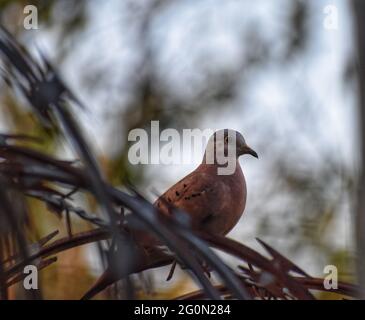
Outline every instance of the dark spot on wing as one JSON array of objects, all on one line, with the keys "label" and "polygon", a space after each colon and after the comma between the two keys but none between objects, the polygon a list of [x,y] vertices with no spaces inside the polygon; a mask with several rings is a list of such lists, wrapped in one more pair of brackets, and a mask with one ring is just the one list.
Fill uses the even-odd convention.
[{"label": "dark spot on wing", "polygon": [[197,197],[202,195],[205,191],[202,192],[194,193],[189,196],[187,196],[183,199],[187,200],[190,200],[192,198]]}]

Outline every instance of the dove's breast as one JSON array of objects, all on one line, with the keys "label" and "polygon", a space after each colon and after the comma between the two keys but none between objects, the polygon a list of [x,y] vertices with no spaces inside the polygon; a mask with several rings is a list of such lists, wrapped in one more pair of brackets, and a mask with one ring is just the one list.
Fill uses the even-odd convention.
[{"label": "dove's breast", "polygon": [[218,234],[225,235],[236,225],[244,210],[246,202],[246,183],[239,163],[237,161],[236,170],[232,175],[217,175],[217,165],[201,165],[197,169],[177,183],[168,190],[156,201],[155,205],[163,214],[171,214],[172,207],[179,208],[188,214],[190,218],[192,228],[214,234]]},{"label": "dove's breast", "polygon": [[212,210],[214,213],[212,217],[206,221],[204,228],[209,232],[224,235],[233,229],[243,214],[246,204],[247,192],[245,178],[238,162],[234,174],[225,176],[223,175],[215,177],[219,182],[217,187],[218,193],[214,199],[212,199]]}]

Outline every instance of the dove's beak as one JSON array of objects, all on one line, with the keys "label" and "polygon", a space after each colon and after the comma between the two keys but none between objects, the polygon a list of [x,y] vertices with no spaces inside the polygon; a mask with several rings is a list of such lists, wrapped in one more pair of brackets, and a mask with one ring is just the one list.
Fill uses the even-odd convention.
[{"label": "dove's beak", "polygon": [[241,150],[241,154],[243,155],[245,154],[249,154],[256,158],[258,158],[258,154],[255,152],[257,151],[255,151],[247,145],[244,145]]}]

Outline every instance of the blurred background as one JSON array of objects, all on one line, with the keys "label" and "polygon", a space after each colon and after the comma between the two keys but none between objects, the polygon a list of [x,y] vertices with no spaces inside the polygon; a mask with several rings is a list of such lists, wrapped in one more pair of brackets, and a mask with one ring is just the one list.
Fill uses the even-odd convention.
[{"label": "blurred background", "polygon": [[[2,23],[36,55],[41,51],[52,61],[65,81],[87,108],[75,114],[99,158],[107,178],[118,187],[128,179],[151,200],[196,167],[203,155],[195,155],[196,161],[190,164],[133,166],[128,161],[128,132],[134,128],[149,128],[152,120],[160,120],[160,130],[167,128],[183,129],[230,128],[240,131],[259,155],[259,160],[249,157],[240,159],[248,186],[248,199],[244,216],[229,236],[261,252],[255,237],[261,238],[296,263],[311,275],[324,277],[323,268],[331,263],[337,266],[340,280],[354,281],[355,252],[354,215],[359,152],[356,80],[356,66],[354,60],[353,17],[350,1],[318,0],[304,1],[282,0],[275,1],[217,0],[132,0],[80,1],[62,0],[46,1],[0,0],[0,18]],[[45,298],[79,298],[101,272],[102,268],[93,244],[61,253],[58,263],[41,272]],[[41,149],[62,158],[73,159],[73,155],[64,141],[44,130],[25,102],[10,92],[4,83],[0,83],[0,132],[37,134],[45,139]],[[180,270],[171,282],[164,282],[169,268],[145,273],[154,289],[149,298],[172,297],[190,290],[194,286]],[[28,201],[36,238],[56,229],[65,231],[60,220],[45,213],[47,209],[34,199]],[[23,11],[26,4],[34,4],[38,10],[38,30],[25,30],[22,24],[26,15]],[[73,223],[75,230],[88,229],[85,223],[75,219]],[[78,199],[93,208],[93,202],[88,198]]]}]

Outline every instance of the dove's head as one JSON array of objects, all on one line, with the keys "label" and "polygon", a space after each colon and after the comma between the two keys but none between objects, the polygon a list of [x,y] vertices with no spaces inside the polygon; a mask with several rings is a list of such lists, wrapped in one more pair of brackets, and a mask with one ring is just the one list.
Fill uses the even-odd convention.
[{"label": "dove's head", "polygon": [[[240,156],[245,154],[249,154],[257,158],[259,157],[256,152],[251,148],[247,144],[242,134],[234,130],[230,129],[223,129],[215,132],[210,138],[207,145],[205,153],[205,160],[219,158],[220,155],[222,159],[232,158],[236,159]],[[218,160],[219,164],[222,162]]]}]

